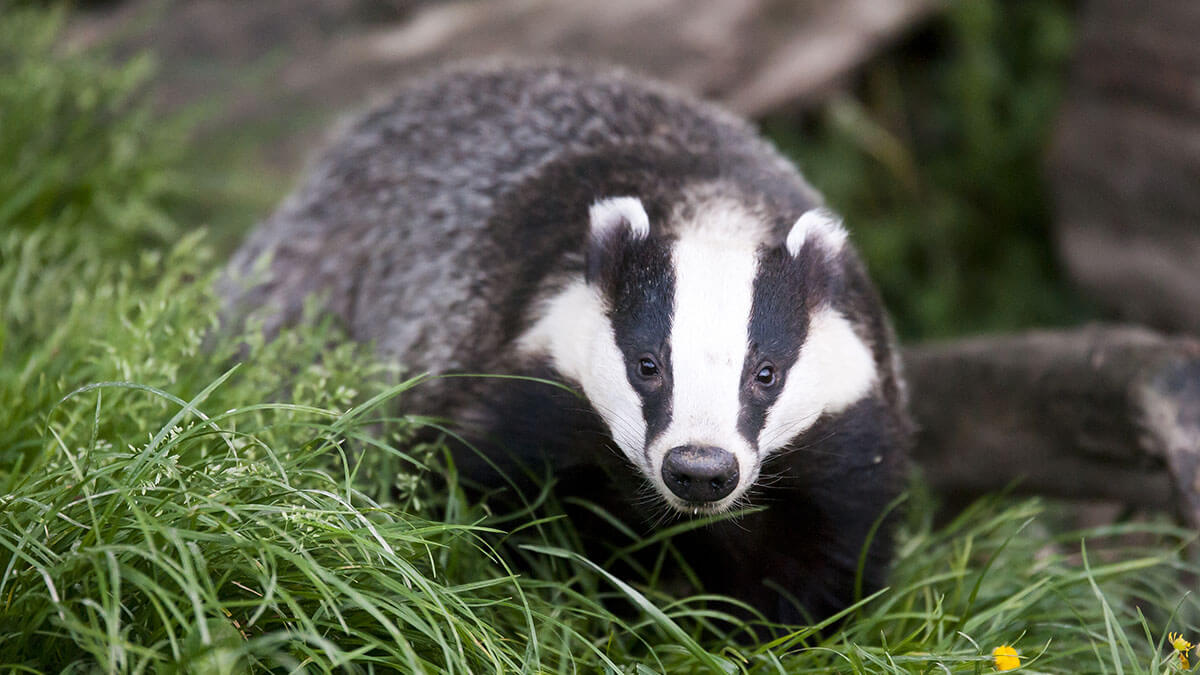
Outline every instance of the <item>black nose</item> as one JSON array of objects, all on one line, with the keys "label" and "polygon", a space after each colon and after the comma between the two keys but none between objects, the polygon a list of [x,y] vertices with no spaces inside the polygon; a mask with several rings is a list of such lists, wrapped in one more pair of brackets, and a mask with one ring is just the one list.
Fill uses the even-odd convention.
[{"label": "black nose", "polygon": [[732,453],[720,448],[700,446],[681,446],[670,449],[666,454],[662,468],[662,477],[668,488],[681,499],[691,502],[710,502],[719,500],[732,492],[738,483],[739,471],[736,459]]}]

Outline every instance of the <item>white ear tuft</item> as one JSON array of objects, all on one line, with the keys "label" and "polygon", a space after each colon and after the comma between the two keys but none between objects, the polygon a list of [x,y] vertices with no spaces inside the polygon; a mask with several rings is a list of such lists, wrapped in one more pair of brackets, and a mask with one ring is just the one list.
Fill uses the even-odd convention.
[{"label": "white ear tuft", "polygon": [[825,248],[828,254],[835,255],[843,248],[848,235],[839,217],[830,210],[823,208],[815,208],[804,213],[796,221],[786,239],[786,248],[793,257],[797,257],[806,242],[812,241]]},{"label": "white ear tuft", "polygon": [[593,236],[600,237],[619,227],[628,227],[634,239],[645,239],[649,234],[649,220],[642,202],[637,197],[612,197],[597,201],[589,208],[590,226]]}]

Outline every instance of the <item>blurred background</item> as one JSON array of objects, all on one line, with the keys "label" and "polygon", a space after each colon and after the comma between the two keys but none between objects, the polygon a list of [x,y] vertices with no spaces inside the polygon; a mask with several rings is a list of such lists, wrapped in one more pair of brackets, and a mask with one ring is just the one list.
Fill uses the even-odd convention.
[{"label": "blurred background", "polygon": [[[0,207],[0,228],[42,221],[40,209],[59,208],[69,190],[81,228],[110,223],[110,231],[175,240],[183,231],[206,226],[221,253],[231,251],[245,231],[271,210],[341,121],[390,93],[402,78],[455,59],[501,55],[556,56],[618,63],[673,83],[753,118],[845,216],[905,339],[912,340],[1111,320],[1139,321],[1169,332],[1200,332],[1200,18],[1200,4],[1190,0],[1091,0],[978,0],[944,3],[927,0],[486,0],[112,0],[57,7],[50,22],[42,4],[8,3],[0,30],[4,121],[0,126],[0,194],[16,194]],[[77,146],[90,135],[114,139],[81,158]],[[119,204],[121,194],[154,194],[140,209]],[[74,63],[73,68],[44,68],[46,60]]]}]

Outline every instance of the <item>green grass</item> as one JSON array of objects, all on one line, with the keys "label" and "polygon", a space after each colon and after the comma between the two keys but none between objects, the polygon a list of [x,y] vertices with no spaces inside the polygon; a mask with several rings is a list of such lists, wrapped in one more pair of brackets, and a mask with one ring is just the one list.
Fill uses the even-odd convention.
[{"label": "green grass", "polygon": [[[116,68],[53,50],[54,19],[37,10],[7,10],[0,25],[0,166],[15,167],[0,184],[0,672],[629,672],[992,672],[991,649],[1014,643],[1029,670],[1043,672],[1164,673],[1177,669],[1164,637],[1170,630],[1200,638],[1200,603],[1189,591],[1197,575],[1193,533],[1159,521],[1069,532],[1052,506],[997,498],[980,502],[948,524],[934,524],[935,505],[914,482],[890,587],[853,608],[837,630],[794,629],[769,642],[753,642],[728,599],[671,596],[652,569],[628,579],[609,575],[610,561],[583,558],[576,534],[551,499],[537,515],[496,514],[458,492],[442,446],[416,444],[413,431],[428,420],[404,416],[406,393],[415,385],[348,342],[314,311],[306,324],[266,343],[250,327],[240,335],[221,333],[212,285],[218,243],[171,208],[190,176],[177,128],[151,120],[135,95],[149,68],[143,61]],[[661,568],[680,565],[666,535],[653,542],[614,541],[614,555],[641,545],[658,554]]]}]

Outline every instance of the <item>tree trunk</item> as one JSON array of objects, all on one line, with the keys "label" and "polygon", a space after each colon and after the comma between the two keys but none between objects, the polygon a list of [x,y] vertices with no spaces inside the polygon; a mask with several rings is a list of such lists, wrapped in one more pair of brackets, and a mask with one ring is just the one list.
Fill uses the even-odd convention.
[{"label": "tree trunk", "polygon": [[1058,218],[1057,237],[1060,254],[1074,280],[1123,319],[1149,324],[1165,330],[1200,333],[1200,42],[1200,3],[1195,0],[1094,0],[1084,5],[1078,46],[1055,139],[1050,168]]}]

